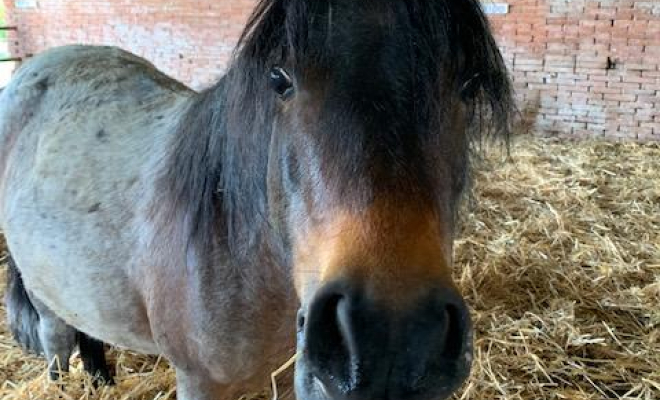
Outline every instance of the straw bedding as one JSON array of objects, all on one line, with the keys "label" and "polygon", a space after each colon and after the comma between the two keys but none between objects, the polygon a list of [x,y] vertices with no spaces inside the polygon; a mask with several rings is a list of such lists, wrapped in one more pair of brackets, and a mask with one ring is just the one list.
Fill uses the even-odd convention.
[{"label": "straw bedding", "polygon": [[[546,139],[519,138],[514,145],[511,159],[504,161],[498,152],[491,152],[477,175],[470,207],[463,214],[463,230],[457,242],[455,277],[472,308],[476,334],[475,361],[472,377],[457,399],[660,399],[660,144],[585,142],[562,142]],[[117,387],[95,389],[86,380],[78,359],[62,390],[59,385],[49,384],[44,373],[44,361],[26,355],[13,344],[4,325],[0,324],[0,400],[48,399],[175,399],[174,376],[163,359],[112,350],[109,360],[117,366]],[[0,267],[0,281],[4,281],[4,267]]]}]

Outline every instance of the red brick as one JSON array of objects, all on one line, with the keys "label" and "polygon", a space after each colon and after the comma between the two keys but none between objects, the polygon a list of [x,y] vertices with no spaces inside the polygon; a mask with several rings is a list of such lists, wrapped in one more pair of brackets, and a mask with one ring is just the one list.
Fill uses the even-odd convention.
[{"label": "red brick", "polygon": [[651,123],[647,122],[641,122],[640,125],[640,127],[644,128],[648,128],[652,129],[655,133],[660,133],[660,122]]},{"label": "red brick", "polygon": [[590,91],[592,93],[598,94],[613,95],[618,95],[623,93],[622,89],[618,88],[600,87],[592,87]]},{"label": "red brick", "polygon": [[640,128],[637,132],[636,136],[639,141],[646,142],[652,142],[656,141],[660,142],[660,131],[656,131],[655,135],[651,129],[651,131]]},{"label": "red brick", "polygon": [[628,94],[621,94],[607,93],[604,95],[604,99],[610,101],[631,102],[633,102],[637,100],[637,96]]},{"label": "red brick", "polygon": [[[658,109],[660,105],[660,18],[653,14],[653,2],[641,2],[634,0],[591,0],[579,2],[535,0],[510,0],[510,14],[490,18],[515,83],[520,109],[534,109],[538,113],[537,128],[548,133],[579,136],[608,134],[612,137],[628,137],[638,140],[651,140],[660,137]],[[205,87],[218,78],[230,59],[232,48],[256,0],[170,0],[165,7],[159,0],[97,0],[90,8],[90,0],[47,1],[39,2],[39,9],[16,10],[13,1],[4,0],[9,10],[9,18],[22,29],[17,33],[11,33],[12,49],[17,54],[36,53],[52,46],[83,41],[87,43],[118,45],[149,59],[162,69],[195,88]],[[607,70],[608,58],[617,62],[614,70]]]}]

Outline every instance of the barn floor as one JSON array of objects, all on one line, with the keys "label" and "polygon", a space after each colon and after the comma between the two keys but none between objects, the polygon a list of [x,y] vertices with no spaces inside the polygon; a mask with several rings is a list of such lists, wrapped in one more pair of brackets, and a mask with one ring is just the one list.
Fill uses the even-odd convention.
[{"label": "barn floor", "polygon": [[[660,143],[648,144],[589,142],[562,142],[545,139],[520,138],[514,143],[511,160],[503,161],[501,152],[495,151],[485,160],[477,177],[469,212],[464,214],[464,230],[457,244],[456,277],[472,308],[477,335],[473,376],[458,398],[475,400],[508,399],[660,399]],[[95,390],[85,381],[78,361],[62,392],[58,386],[46,382],[43,361],[22,354],[13,344],[4,325],[0,325],[0,400],[44,399],[175,399],[173,374],[163,359],[113,351],[110,358],[117,366],[117,387]],[[5,271],[0,268],[0,282]]]}]

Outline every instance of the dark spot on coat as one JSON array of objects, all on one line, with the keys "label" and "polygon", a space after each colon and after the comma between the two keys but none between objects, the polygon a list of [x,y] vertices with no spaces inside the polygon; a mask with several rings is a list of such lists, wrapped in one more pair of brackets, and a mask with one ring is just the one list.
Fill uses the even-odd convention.
[{"label": "dark spot on coat", "polygon": [[127,184],[127,188],[128,186],[129,188],[133,186],[137,183],[139,179],[136,177],[134,177],[130,179]]},{"label": "dark spot on coat", "polygon": [[45,91],[48,89],[49,85],[48,79],[47,77],[40,80],[35,84],[36,88],[40,90],[41,91]]},{"label": "dark spot on coat", "polygon": [[104,143],[106,143],[108,140],[108,134],[104,129],[100,129],[96,134],[96,138],[100,141]]},{"label": "dark spot on coat", "polygon": [[91,206],[88,210],[88,213],[94,213],[100,210],[101,203],[95,203],[95,204]]}]

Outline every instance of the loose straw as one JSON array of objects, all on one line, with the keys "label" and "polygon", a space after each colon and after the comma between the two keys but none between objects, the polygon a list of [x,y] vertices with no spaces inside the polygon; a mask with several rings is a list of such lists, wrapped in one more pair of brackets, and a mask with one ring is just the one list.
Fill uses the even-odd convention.
[{"label": "loose straw", "polygon": [[288,369],[292,367],[295,363],[297,359],[297,354],[293,355],[288,361],[275,371],[271,375],[271,381],[272,393],[273,395],[272,400],[279,400],[279,397],[277,381],[277,377]]}]

